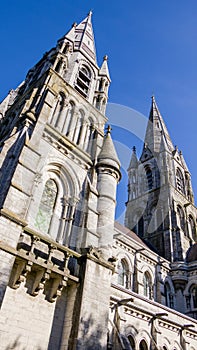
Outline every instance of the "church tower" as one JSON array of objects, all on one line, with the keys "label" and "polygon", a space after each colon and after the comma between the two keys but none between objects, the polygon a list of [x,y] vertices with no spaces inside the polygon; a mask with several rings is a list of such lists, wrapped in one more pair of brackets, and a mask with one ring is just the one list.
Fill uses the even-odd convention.
[{"label": "church tower", "polygon": [[56,47],[45,53],[43,57],[28,73],[25,80],[16,90],[11,92],[2,103],[0,107],[1,115],[1,153],[0,206],[3,211],[8,210],[26,222],[32,228],[50,236],[61,244],[79,250],[90,245],[99,246],[100,238],[96,228],[99,220],[100,195],[97,187],[99,168],[96,164],[104,140],[105,110],[110,82],[107,60],[106,55],[100,68],[97,64],[94,36],[90,14],[79,24],[74,23],[70,31],[58,41]]},{"label": "church tower", "polygon": [[197,239],[196,232],[196,221],[197,213],[194,204],[190,173],[185,162],[181,151],[174,147],[163,119],[158,108],[154,97],[152,97],[152,103],[142,153],[138,161],[134,147],[128,171],[128,176],[129,180],[128,187],[128,197],[125,221],[126,226],[132,229],[162,256],[171,261],[179,261],[184,260],[188,249]]}]

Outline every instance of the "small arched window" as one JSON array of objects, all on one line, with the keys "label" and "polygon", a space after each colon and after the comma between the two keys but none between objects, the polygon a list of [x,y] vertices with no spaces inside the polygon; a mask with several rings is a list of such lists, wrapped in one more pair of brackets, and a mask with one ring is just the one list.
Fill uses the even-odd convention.
[{"label": "small arched window", "polygon": [[144,294],[144,296],[150,299],[152,299],[152,282],[150,274],[147,272],[146,271],[143,277]]},{"label": "small arched window", "polygon": [[148,347],[146,342],[144,341],[146,340],[141,340],[140,344],[139,345],[139,350],[148,350]]},{"label": "small arched window", "polygon": [[170,287],[169,283],[166,282],[164,286],[164,290],[166,305],[167,306],[171,308],[174,308],[174,298],[172,293]]},{"label": "small arched window", "polygon": [[128,337],[129,342],[131,346],[132,350],[135,350],[135,343],[134,339],[130,334]]},{"label": "small arched window", "polygon": [[190,239],[191,237],[195,242],[197,241],[196,232],[196,228],[194,220],[192,216],[190,215],[189,214],[188,223],[188,227]]},{"label": "small arched window", "polygon": [[37,228],[44,233],[49,233],[50,226],[53,215],[56,200],[57,196],[57,186],[54,180],[53,179],[49,179],[46,183],[43,191],[38,211],[36,218],[35,227]]},{"label": "small arched window", "polygon": [[185,218],[184,213],[182,208],[178,205],[177,208],[178,222],[179,228],[181,228],[185,233]]},{"label": "small arched window", "polygon": [[138,235],[141,237],[143,237],[144,233],[144,221],[143,217],[141,217],[138,222]]},{"label": "small arched window", "polygon": [[191,309],[196,309],[197,307],[197,285],[193,285],[190,289],[191,301]]},{"label": "small arched window", "polygon": [[179,191],[184,194],[185,194],[185,190],[184,181],[183,175],[180,169],[177,169],[176,174],[176,186],[178,190]]},{"label": "small arched window", "polygon": [[153,177],[152,172],[150,168],[147,168],[145,169],[146,173],[147,188],[149,190],[151,190],[153,187]]},{"label": "small arched window", "polygon": [[128,266],[124,259],[123,258],[120,262],[119,260],[118,267],[118,284],[126,288],[129,288],[129,275]]},{"label": "small arched window", "polygon": [[163,231],[163,222],[162,211],[159,207],[156,212],[157,224],[157,229],[161,231],[162,229]]},{"label": "small arched window", "polygon": [[75,88],[82,96],[87,97],[90,85],[91,79],[91,72],[89,68],[86,66],[84,65],[79,69],[75,86]]}]

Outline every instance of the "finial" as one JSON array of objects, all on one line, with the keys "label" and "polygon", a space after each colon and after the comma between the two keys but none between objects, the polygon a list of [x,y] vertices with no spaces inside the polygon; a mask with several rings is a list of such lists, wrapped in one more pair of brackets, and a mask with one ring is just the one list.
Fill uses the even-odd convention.
[{"label": "finial", "polygon": [[155,97],[153,93],[151,97],[153,103],[154,101],[155,103]]},{"label": "finial", "polygon": [[90,10],[88,14],[89,19],[92,15],[92,10]]},{"label": "finial", "polygon": [[72,28],[77,26],[77,23],[75,21],[72,25]]},{"label": "finial", "polygon": [[178,148],[176,144],[175,146],[175,150],[178,151]]},{"label": "finial", "polygon": [[136,147],[134,145],[132,149],[134,154],[136,154]]},{"label": "finial", "polygon": [[106,133],[107,135],[112,133],[111,132],[112,129],[110,125],[108,125],[107,128]]},{"label": "finial", "polygon": [[104,61],[107,61],[108,60],[108,56],[106,54],[103,58]]}]

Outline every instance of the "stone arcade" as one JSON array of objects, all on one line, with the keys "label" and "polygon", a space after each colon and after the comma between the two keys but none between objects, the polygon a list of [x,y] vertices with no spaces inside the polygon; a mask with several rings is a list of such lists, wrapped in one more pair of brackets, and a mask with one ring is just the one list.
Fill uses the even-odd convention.
[{"label": "stone arcade", "polygon": [[114,147],[109,128],[104,132],[106,121],[105,111],[110,80],[106,55],[100,68],[97,64],[94,37],[91,20],[91,12],[79,25],[75,24],[67,34],[58,40],[56,47],[45,53],[43,57],[28,73],[24,82],[15,90],[11,90],[0,106],[1,126],[0,133],[1,139],[0,208],[0,251],[1,281],[0,342],[2,350],[14,349],[21,350],[105,350],[109,349],[146,350],[197,350],[197,279],[196,208],[194,204],[190,175],[182,154],[173,145],[163,119],[153,98],[142,154],[138,161],[134,147],[128,171],[128,197],[125,221],[126,227],[114,221],[117,184],[121,177],[119,160]]}]

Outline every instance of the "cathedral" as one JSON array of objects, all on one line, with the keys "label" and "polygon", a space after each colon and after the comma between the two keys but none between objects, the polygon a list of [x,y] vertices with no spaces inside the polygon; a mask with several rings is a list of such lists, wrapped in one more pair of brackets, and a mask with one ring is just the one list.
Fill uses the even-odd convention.
[{"label": "cathedral", "polygon": [[103,58],[102,66],[98,66],[96,54],[91,12],[78,24],[74,23],[71,29],[57,41],[56,46],[44,54],[40,61],[28,71],[25,79],[15,90],[11,90],[0,106],[0,274],[0,342],[2,350],[177,350],[197,350],[197,211],[195,207],[190,174],[182,153],[173,144],[154,97],[153,96],[141,155],[138,159],[134,146],[128,165],[128,198],[126,203],[125,226],[115,221],[116,189],[121,177],[120,163],[112,139],[110,122],[105,115],[110,79],[107,56]]}]

